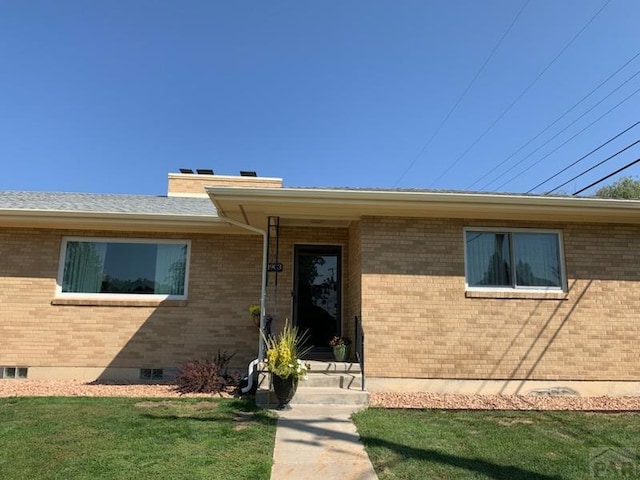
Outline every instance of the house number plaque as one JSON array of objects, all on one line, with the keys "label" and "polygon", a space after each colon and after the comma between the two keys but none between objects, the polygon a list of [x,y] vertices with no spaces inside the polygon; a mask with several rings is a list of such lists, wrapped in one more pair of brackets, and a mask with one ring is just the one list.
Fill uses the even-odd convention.
[{"label": "house number plaque", "polygon": [[283,264],[281,263],[268,263],[267,267],[267,271],[270,272],[282,272],[283,270]]}]

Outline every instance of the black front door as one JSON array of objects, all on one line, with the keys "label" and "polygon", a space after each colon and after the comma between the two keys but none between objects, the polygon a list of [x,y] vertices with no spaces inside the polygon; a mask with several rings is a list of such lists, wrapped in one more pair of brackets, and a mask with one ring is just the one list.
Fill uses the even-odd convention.
[{"label": "black front door", "polygon": [[295,249],[293,312],[294,325],[298,326],[301,331],[309,330],[309,342],[314,348],[315,352],[329,351],[329,342],[333,336],[340,335],[341,325],[341,246],[297,245]]}]

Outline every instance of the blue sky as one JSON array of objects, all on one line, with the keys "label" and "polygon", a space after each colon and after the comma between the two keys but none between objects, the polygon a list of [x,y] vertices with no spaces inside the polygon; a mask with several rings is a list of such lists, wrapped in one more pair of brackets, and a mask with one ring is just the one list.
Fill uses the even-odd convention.
[{"label": "blue sky", "polygon": [[[183,168],[211,168],[218,174],[236,174],[241,170],[255,170],[262,176],[284,177],[286,186],[330,186],[462,189],[525,192],[638,121],[640,102],[639,56],[555,124],[551,124],[640,51],[640,3],[635,0],[548,0],[258,1],[231,2],[213,1],[13,1],[0,1],[0,190],[25,190],[165,194],[167,173]],[[553,188],[640,138],[639,125],[535,192]],[[562,188],[569,194],[639,157],[639,144]],[[640,164],[623,173],[637,176]]]}]

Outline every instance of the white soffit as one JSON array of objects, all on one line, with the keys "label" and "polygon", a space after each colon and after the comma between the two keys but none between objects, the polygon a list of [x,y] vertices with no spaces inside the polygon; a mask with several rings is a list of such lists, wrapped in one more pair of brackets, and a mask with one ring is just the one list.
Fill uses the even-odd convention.
[{"label": "white soffit", "polygon": [[518,220],[530,220],[554,222],[566,221],[608,223],[640,223],[640,201],[566,197],[466,193],[399,191],[269,188],[208,187],[207,191],[221,215],[243,222],[256,222],[268,215],[276,215],[282,218],[320,220],[351,220],[367,216],[394,216]]}]

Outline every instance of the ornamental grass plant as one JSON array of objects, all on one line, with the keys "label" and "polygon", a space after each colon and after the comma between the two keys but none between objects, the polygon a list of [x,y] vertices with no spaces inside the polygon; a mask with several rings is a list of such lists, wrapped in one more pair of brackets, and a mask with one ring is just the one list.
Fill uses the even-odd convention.
[{"label": "ornamental grass plant", "polygon": [[300,332],[297,326],[292,326],[287,318],[282,330],[278,335],[266,337],[263,333],[262,336],[266,346],[266,365],[269,372],[282,378],[293,377],[297,379],[305,379],[310,366],[309,364],[301,359],[312,347],[305,345],[309,336],[308,331]]}]

